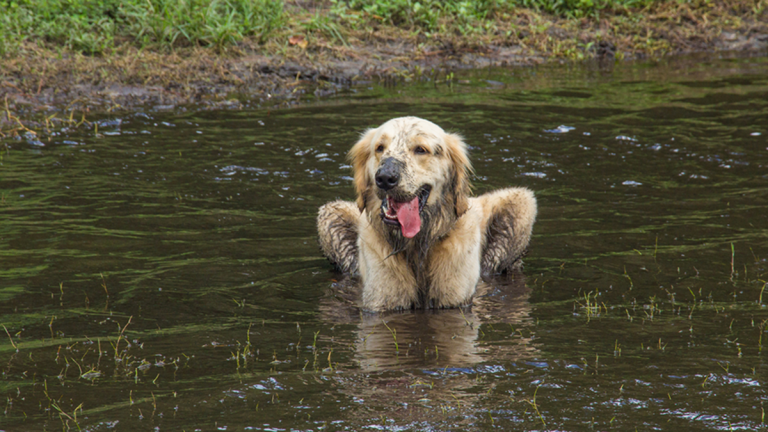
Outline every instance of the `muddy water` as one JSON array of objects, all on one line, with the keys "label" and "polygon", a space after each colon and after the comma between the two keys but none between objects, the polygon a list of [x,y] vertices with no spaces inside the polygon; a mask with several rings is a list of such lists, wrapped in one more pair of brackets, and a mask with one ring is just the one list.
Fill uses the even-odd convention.
[{"label": "muddy water", "polygon": [[[768,59],[710,59],[629,66],[611,71],[590,66],[465,73],[451,85],[427,83],[395,87],[363,86],[338,98],[287,109],[235,111],[144,112],[100,116],[98,132],[63,132],[48,139],[5,140],[0,170],[0,320],[4,326],[0,343],[2,406],[0,430],[396,430],[705,430],[756,429],[763,426],[768,368],[766,364],[768,281]],[[355,308],[355,284],[333,272],[316,247],[314,219],[317,206],[336,198],[352,198],[351,177],[343,155],[363,129],[400,115],[420,115],[464,135],[471,148],[477,194],[507,185],[524,185],[536,191],[541,209],[523,276],[483,282],[472,310],[365,315]]]}]

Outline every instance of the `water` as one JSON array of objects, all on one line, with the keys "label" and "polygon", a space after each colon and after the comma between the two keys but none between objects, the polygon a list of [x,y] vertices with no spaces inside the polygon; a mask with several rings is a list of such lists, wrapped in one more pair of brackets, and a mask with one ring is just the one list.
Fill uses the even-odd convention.
[{"label": "water", "polygon": [[[609,72],[588,66],[460,73],[453,87],[428,83],[386,88],[370,84],[335,98],[291,108],[238,111],[138,112],[97,116],[100,131],[65,131],[50,138],[6,140],[0,174],[0,303],[2,380],[1,430],[350,430],[756,430],[764,425],[768,293],[763,293],[768,270],[768,58],[713,58],[627,66]],[[354,198],[345,153],[363,130],[398,115],[420,115],[464,136],[471,147],[477,194],[507,185],[527,186],[538,194],[539,214],[523,277],[483,282],[473,309],[366,316],[354,307],[355,283],[333,273],[317,247],[314,222],[317,207],[333,198]]]}]

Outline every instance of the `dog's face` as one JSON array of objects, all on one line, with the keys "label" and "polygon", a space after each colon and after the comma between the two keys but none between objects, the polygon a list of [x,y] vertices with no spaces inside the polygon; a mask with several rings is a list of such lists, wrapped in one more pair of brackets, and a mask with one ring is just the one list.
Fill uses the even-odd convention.
[{"label": "dog's face", "polygon": [[448,213],[455,217],[461,216],[466,211],[470,185],[468,175],[471,170],[465,145],[459,136],[447,133],[434,123],[415,117],[404,117],[390,120],[378,128],[367,131],[362,138],[348,154],[354,169],[354,182],[358,196],[357,203],[361,211],[366,208],[371,215],[378,209],[382,221],[393,230],[399,230],[405,238],[412,238],[419,233],[425,213],[438,216]]}]

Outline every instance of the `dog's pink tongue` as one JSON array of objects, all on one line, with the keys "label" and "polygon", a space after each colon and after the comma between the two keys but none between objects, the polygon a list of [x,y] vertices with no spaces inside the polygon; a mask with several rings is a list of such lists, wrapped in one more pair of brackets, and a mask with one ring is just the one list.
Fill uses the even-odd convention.
[{"label": "dog's pink tongue", "polygon": [[409,238],[413,238],[420,230],[421,221],[419,214],[419,206],[418,197],[416,197],[410,201],[402,203],[392,202],[393,208],[397,214],[397,218],[401,226],[401,231],[404,237]]}]

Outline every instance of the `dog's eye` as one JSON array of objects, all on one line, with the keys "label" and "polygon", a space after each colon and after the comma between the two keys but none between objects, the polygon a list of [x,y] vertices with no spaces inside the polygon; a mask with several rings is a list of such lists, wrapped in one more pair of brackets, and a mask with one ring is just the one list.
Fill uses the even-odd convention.
[{"label": "dog's eye", "polygon": [[430,153],[425,148],[421,146],[418,146],[414,148],[414,153],[417,154],[426,154]]},{"label": "dog's eye", "polygon": [[384,146],[382,145],[378,145],[376,148],[376,152],[379,153],[383,152],[384,150]]}]

